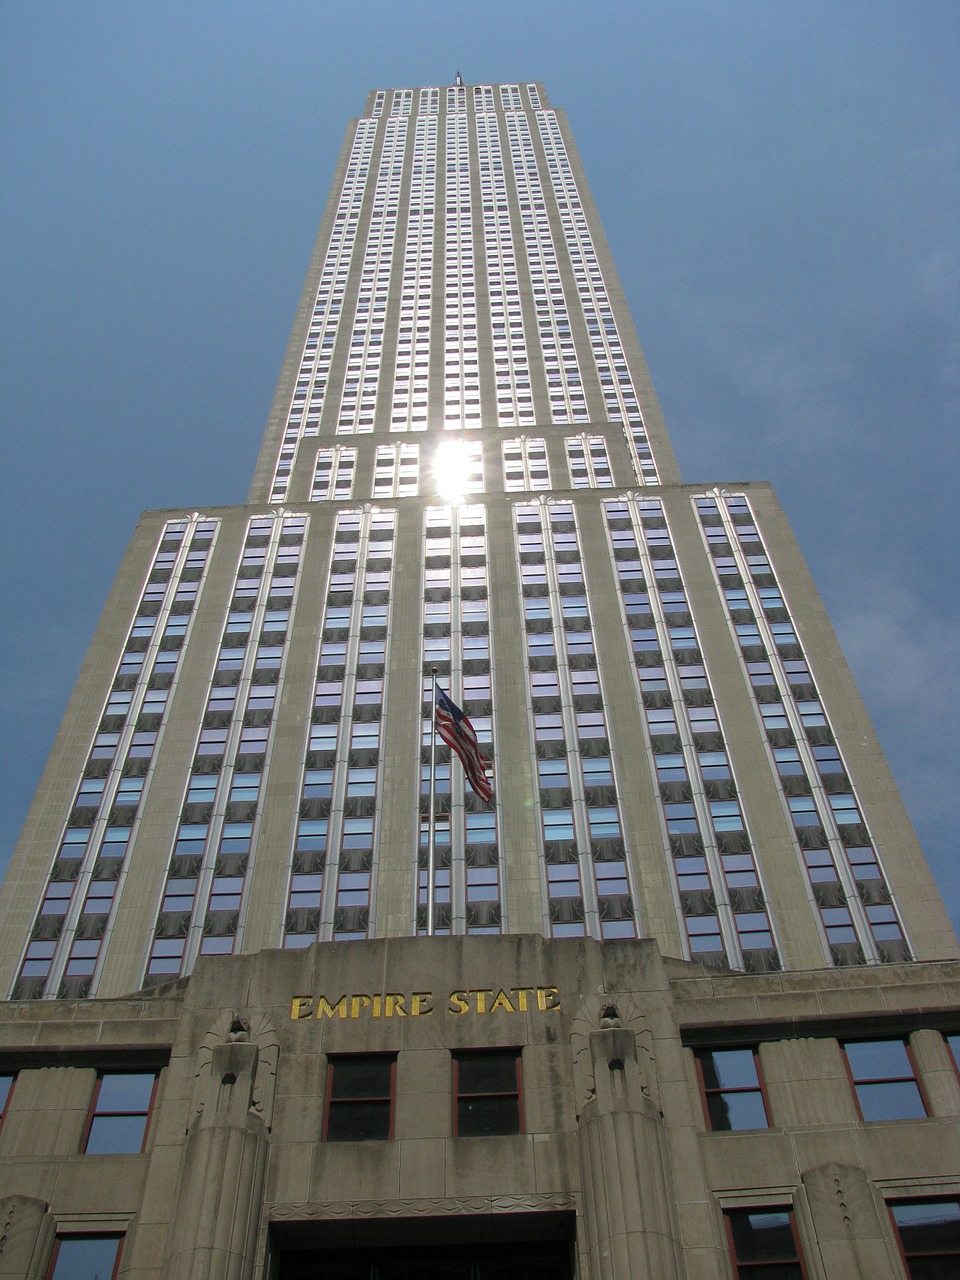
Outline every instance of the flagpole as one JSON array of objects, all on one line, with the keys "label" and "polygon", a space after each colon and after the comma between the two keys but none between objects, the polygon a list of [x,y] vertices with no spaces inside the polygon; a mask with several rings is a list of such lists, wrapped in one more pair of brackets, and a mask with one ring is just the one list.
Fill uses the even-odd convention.
[{"label": "flagpole", "polygon": [[431,745],[430,750],[429,801],[427,888],[427,917],[426,932],[427,936],[434,936],[434,892],[435,870],[435,780],[437,667],[433,666],[432,671]]}]

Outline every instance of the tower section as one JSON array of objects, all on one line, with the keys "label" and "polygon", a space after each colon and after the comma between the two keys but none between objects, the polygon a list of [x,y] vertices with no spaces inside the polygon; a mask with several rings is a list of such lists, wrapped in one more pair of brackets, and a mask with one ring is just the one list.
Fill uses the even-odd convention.
[{"label": "tower section", "polygon": [[[348,127],[245,506],[145,513],[124,559],[9,872],[0,945],[0,986],[13,999],[115,996],[190,975],[198,958],[421,934],[656,940],[661,952],[725,973],[863,967],[956,957],[957,943],[813,584],[772,491],[765,484],[682,484],[608,247],[565,119],[537,83],[378,90]],[[475,796],[448,747],[431,748],[433,677],[470,719],[493,770],[493,800]]]}]

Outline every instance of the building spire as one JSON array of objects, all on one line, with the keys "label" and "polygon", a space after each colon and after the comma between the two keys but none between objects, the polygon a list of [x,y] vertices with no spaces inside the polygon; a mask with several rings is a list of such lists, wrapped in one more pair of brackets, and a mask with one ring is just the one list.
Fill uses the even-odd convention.
[{"label": "building spire", "polygon": [[462,75],[459,69],[456,73],[455,82],[456,87],[462,87],[464,83]]}]

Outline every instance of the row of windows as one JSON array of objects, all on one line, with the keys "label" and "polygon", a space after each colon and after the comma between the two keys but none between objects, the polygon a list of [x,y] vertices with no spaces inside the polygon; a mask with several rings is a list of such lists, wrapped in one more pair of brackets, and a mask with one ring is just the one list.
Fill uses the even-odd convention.
[{"label": "row of windows", "polygon": [[[488,616],[485,511],[482,507],[462,505],[429,509],[425,514],[422,595],[422,633],[421,772],[416,918],[416,932],[425,933],[431,924],[434,934],[496,935],[503,929],[502,882],[496,811],[473,793],[459,761],[453,762],[449,746],[433,739],[434,677],[468,716],[486,759],[492,758],[493,694],[491,672],[491,641]],[[434,854],[431,902],[430,867],[431,822]],[[431,760],[433,764],[434,804],[430,805]]]},{"label": "row of windows", "polygon": [[[454,1137],[491,1137],[524,1132],[522,1090],[521,1053],[518,1048],[457,1052],[452,1055],[452,1116]],[[323,1133],[323,1141],[337,1142],[392,1139],[393,1133],[396,1091],[396,1055],[343,1055],[329,1058]]]},{"label": "row of windows", "polygon": [[377,128],[376,120],[364,119],[358,122],[326,257],[303,356],[271,489],[271,501],[282,501],[286,498],[298,444],[302,437],[317,434],[346,291],[347,278],[356,238]]},{"label": "row of windows", "polygon": [[[724,1215],[727,1242],[738,1280],[807,1280],[809,1273],[804,1260],[795,1216],[790,1205],[776,1208],[750,1208],[727,1210]],[[948,1280],[960,1272],[960,1200],[952,1198],[887,1202],[902,1260],[911,1280]]]},{"label": "row of windows", "polygon": [[306,747],[299,810],[282,940],[286,949],[306,947],[319,938],[344,941],[367,937],[373,922],[373,860],[380,779],[380,732],[384,698],[394,549],[395,513],[379,511],[340,511],[337,515],[317,661],[314,702]]},{"label": "row of windows", "polygon": [[444,294],[444,348],[443,423],[445,428],[458,430],[480,426],[477,320],[475,293],[475,264],[472,219],[472,192],[468,124],[466,116],[457,114],[447,117],[445,148],[446,172],[446,217],[444,225],[445,267]]},{"label": "row of windows", "polygon": [[582,377],[571,333],[570,321],[560,275],[556,249],[546,209],[543,187],[528,118],[523,112],[508,112],[505,118],[507,137],[521,210],[521,230],[528,274],[532,286],[534,307],[548,389],[551,420],[555,423],[586,422],[588,417]]},{"label": "row of windows", "polygon": [[336,428],[338,433],[368,432],[372,430],[383,351],[383,323],[391,276],[398,217],[404,155],[407,139],[407,120],[390,118],[385,124],[383,145],[373,192],[373,204],[361,265],[361,283],[350,341],[350,359],[342,390]]},{"label": "row of windows", "polygon": [[[790,1208],[728,1210],[724,1216],[728,1248],[739,1280],[803,1280],[807,1275],[794,1216]],[[945,1200],[894,1202],[889,1207],[900,1250],[911,1280],[935,1280],[952,1275],[960,1264],[960,1200]],[[93,1275],[105,1280],[116,1276],[119,1265],[122,1236],[58,1236],[48,1276],[51,1280],[74,1280]],[[350,1274],[371,1274],[359,1256],[351,1254]],[[460,1267],[445,1273],[454,1276],[479,1274],[474,1260],[462,1273]],[[483,1275],[500,1274],[500,1265],[496,1265]],[[568,1274],[563,1264],[550,1274]]]},{"label": "row of windows", "polygon": [[657,470],[649,450],[637,395],[627,368],[620,338],[608,297],[557,117],[553,111],[542,110],[535,113],[561,223],[604,400],[606,417],[611,421],[624,423],[634,447],[637,476],[641,483],[659,483]]},{"label": "row of windows", "polygon": [[[809,1274],[805,1265],[794,1213],[789,1206],[773,1208],[745,1208],[725,1211],[724,1218],[728,1249],[738,1280],[804,1280]],[[960,1269],[960,1199],[892,1202],[888,1205],[901,1255],[911,1280],[946,1280]],[[114,1235],[58,1235],[48,1275],[49,1280],[78,1280],[95,1276],[102,1280],[114,1280],[119,1268],[122,1237]],[[476,1274],[474,1263],[469,1264],[469,1275]],[[468,1274],[458,1268],[449,1275]],[[350,1274],[362,1274],[351,1267]]]},{"label": "row of windows", "polygon": [[[844,1041],[841,1045],[847,1070],[861,1119],[868,1122],[923,1118],[931,1113],[909,1041],[901,1039]],[[701,1050],[696,1053],[698,1075],[708,1128],[712,1131],[733,1131],[765,1129],[774,1122],[764,1083],[759,1050],[755,1047]],[[960,1033],[944,1036],[956,1067],[960,1073]]]},{"label": "row of windows", "polygon": [[480,166],[480,196],[484,209],[484,244],[486,259],[490,322],[493,346],[493,365],[497,404],[497,422],[501,428],[528,426],[534,421],[528,350],[529,343],[523,317],[511,216],[508,205],[500,133],[497,121],[488,117],[477,117],[477,137]]},{"label": "row of windows", "polygon": [[426,430],[427,423],[434,253],[435,168],[438,132],[437,118],[419,117],[416,123],[407,228],[404,250],[398,333],[396,349],[391,424],[391,430]]},{"label": "row of windows", "polygon": [[[326,1141],[355,1141],[393,1138],[396,1087],[396,1054],[340,1055],[329,1057],[322,1139]],[[453,1082],[453,1133],[456,1138],[523,1133],[521,1050],[517,1048],[455,1052],[452,1056]],[[79,1152],[88,1155],[135,1154],[145,1151],[159,1080],[159,1072],[99,1071],[80,1142]],[[16,1074],[0,1074],[0,1125],[6,1112],[16,1084]]]},{"label": "row of windows", "polygon": [[[521,110],[523,106],[522,90],[520,84],[505,84],[500,86],[482,85],[469,87],[460,85],[451,86],[442,91],[440,87],[423,87],[418,90],[418,113],[439,113],[442,92],[446,111],[466,111],[469,101],[473,102],[475,112],[493,112],[495,108],[494,88],[498,86],[501,105],[504,110]],[[384,114],[389,97],[390,106],[388,114],[394,116],[407,116],[413,112],[414,89],[409,89],[376,91],[372,113],[375,118]],[[539,108],[542,102],[536,85],[525,85],[532,108]]]},{"label": "row of windows", "polygon": [[[98,1073],[79,1147],[80,1153],[94,1155],[139,1153],[145,1149],[150,1117],[155,1101],[159,1076],[157,1071],[134,1072],[130,1071],[103,1071]],[[17,1073],[0,1073],[0,1127],[7,1113],[16,1085]]]},{"label": "row of windows", "polygon": [[690,953],[704,963],[757,970],[780,967],[751,839],[694,624],[663,505],[658,499],[604,502],[609,544],[616,566],[624,622],[633,652],[645,727],[656,773],[664,827]]},{"label": "row of windows", "polygon": [[520,562],[526,631],[527,681],[534,727],[547,923],[551,937],[637,937],[638,927],[603,706],[603,698],[580,554],[579,537],[573,508],[567,503],[515,507],[517,551]]},{"label": "row of windows", "polygon": [[818,911],[827,951],[834,964],[845,965],[880,960],[897,963],[910,957],[899,918],[802,646],[784,600],[747,496],[725,494],[695,499],[695,506],[727,613],[736,630],[751,690],[771,751],[797,845]]},{"label": "row of windows", "polygon": [[[842,1041],[841,1048],[861,1119],[867,1123],[924,1118],[931,1113],[909,1042],[902,1039]],[[324,1140],[339,1140],[392,1137],[396,1055],[354,1055],[330,1058]],[[468,1136],[522,1131],[522,1100],[519,1049],[454,1053],[455,1135]],[[754,1047],[696,1050],[697,1073],[708,1127],[713,1133],[768,1129],[775,1121],[765,1088],[759,1051]],[[157,1072],[99,1072],[79,1148],[85,1154],[139,1153],[144,1149],[159,1076]],[[0,1074],[0,1127],[15,1089],[16,1073]],[[947,1034],[944,1038],[960,1075],[960,1034]]]},{"label": "row of windows", "polygon": [[146,966],[146,984],[165,981],[191,969],[195,954],[232,954],[237,942],[272,729],[274,711],[281,684],[294,596],[306,527],[305,516],[263,517],[249,521],[190,773],[186,781],[183,802]]},{"label": "row of windows", "polygon": [[[419,495],[421,486],[420,448],[416,444],[378,445],[376,449],[372,497],[391,498]],[[502,445],[504,491],[550,489],[550,480],[545,441],[541,436],[504,441]],[[334,446],[317,450],[310,501],[346,501],[352,499],[357,465],[357,449],[349,446]],[[613,486],[613,478],[605,439],[599,435],[566,438],[570,488],[609,488]],[[434,474],[430,478],[442,495],[448,481],[447,471],[457,469],[456,495],[485,492],[481,444],[460,440],[452,454],[450,445],[441,446],[434,463]]]},{"label": "row of windows", "polygon": [[55,993],[62,997],[80,998],[89,994],[102,956],[143,797],[149,784],[152,755],[164,720],[176,670],[206,570],[219,522],[195,519],[168,522],[160,537],[67,821],[13,991],[14,998],[27,999]]}]

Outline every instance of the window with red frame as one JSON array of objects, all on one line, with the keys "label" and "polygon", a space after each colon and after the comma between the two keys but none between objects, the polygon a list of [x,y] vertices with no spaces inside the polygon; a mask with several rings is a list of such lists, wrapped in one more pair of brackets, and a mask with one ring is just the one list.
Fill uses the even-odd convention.
[{"label": "window with red frame", "polygon": [[952,1055],[955,1067],[960,1074],[960,1033],[945,1034],[945,1039]]},{"label": "window with red frame", "polygon": [[349,1141],[386,1140],[393,1136],[396,1059],[394,1055],[347,1055],[332,1057],[328,1063],[326,1111],[323,1138],[328,1142]]},{"label": "window with red frame", "polygon": [[82,1149],[85,1154],[106,1154],[139,1153],[144,1149],[150,1115],[155,1097],[158,1076],[156,1072],[105,1072],[98,1075]]},{"label": "window with red frame", "polygon": [[701,1050],[696,1053],[697,1068],[708,1126],[713,1131],[733,1131],[769,1128],[769,1116],[765,1100],[759,1057],[755,1048],[722,1049]]},{"label": "window with red frame", "polygon": [[454,1136],[461,1137],[519,1134],[523,1131],[521,1052],[519,1048],[470,1051],[455,1054],[453,1059],[454,1081]]},{"label": "window with red frame", "polygon": [[60,1236],[56,1241],[49,1271],[46,1273],[48,1280],[85,1280],[89,1277],[95,1277],[99,1280],[113,1280],[118,1275],[121,1247],[123,1237],[115,1235],[107,1236],[84,1235],[80,1236]]},{"label": "window with red frame", "polygon": [[890,1207],[905,1265],[911,1280],[952,1280],[960,1274],[960,1198],[903,1202]]},{"label": "window with red frame", "polygon": [[5,1116],[16,1078],[16,1073],[0,1073],[0,1127],[2,1127]]},{"label": "window with red frame", "polygon": [[803,1264],[793,1213],[787,1208],[769,1209],[741,1209],[728,1211],[725,1216],[729,1248],[736,1270],[737,1280],[805,1280],[806,1274]]},{"label": "window with red frame", "polygon": [[924,1118],[928,1114],[910,1049],[904,1039],[845,1042],[843,1047],[861,1115],[865,1121]]}]

